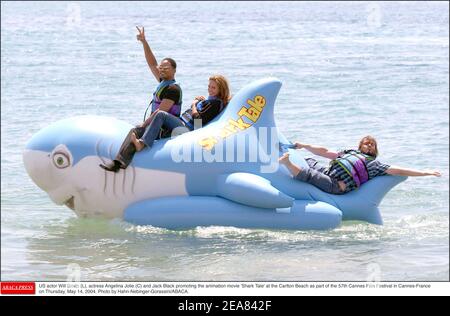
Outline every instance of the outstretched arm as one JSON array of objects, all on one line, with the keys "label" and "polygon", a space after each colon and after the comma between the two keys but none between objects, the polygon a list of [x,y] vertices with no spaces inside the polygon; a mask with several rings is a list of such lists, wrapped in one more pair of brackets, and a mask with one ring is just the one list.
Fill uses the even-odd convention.
[{"label": "outstretched arm", "polygon": [[324,147],[296,142],[295,143],[296,149],[300,149],[304,148],[314,154],[320,156],[333,160],[337,158],[339,153],[331,151]]},{"label": "outstretched arm", "polygon": [[435,170],[426,170],[422,171],[413,169],[411,169],[396,167],[392,166],[386,170],[386,173],[390,175],[411,176],[435,176],[439,177],[441,176],[440,172],[439,172]]},{"label": "outstretched arm", "polygon": [[159,83],[160,79],[160,76],[156,59],[147,41],[146,40],[143,26],[142,31],[136,25],[136,27],[139,32],[137,36],[137,40],[141,41],[143,45],[145,54],[145,57],[148,65],[151,71]]}]

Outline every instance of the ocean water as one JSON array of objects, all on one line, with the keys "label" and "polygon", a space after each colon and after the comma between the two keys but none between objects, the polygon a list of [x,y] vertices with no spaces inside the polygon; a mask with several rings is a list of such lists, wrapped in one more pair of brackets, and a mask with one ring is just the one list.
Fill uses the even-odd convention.
[{"label": "ocean water", "polygon": [[[1,280],[65,280],[77,269],[82,280],[148,280],[195,280],[323,281],[333,280],[436,281],[449,280],[449,2],[352,2],[348,3],[252,2],[81,2],[1,2]],[[385,226],[377,226],[360,222],[345,222],[340,228],[330,231],[286,231],[241,229],[230,227],[203,227],[182,231],[130,225],[118,219],[110,221],[77,218],[69,208],[55,205],[27,176],[22,161],[22,152],[28,139],[40,129],[57,120],[83,114],[115,116],[136,124],[141,121],[155,83],[145,61],[142,46],[136,39],[136,25],[145,26],[146,36],[158,60],[169,55],[178,62],[177,78],[183,87],[185,108],[194,96],[207,93],[207,77],[220,72],[229,78],[233,93],[250,81],[276,75],[283,83],[275,109],[277,124],[288,138],[338,149],[355,145],[363,135],[372,134],[379,140],[380,160],[387,163],[420,169],[439,169],[443,177],[410,178],[392,190],[381,203]]]}]

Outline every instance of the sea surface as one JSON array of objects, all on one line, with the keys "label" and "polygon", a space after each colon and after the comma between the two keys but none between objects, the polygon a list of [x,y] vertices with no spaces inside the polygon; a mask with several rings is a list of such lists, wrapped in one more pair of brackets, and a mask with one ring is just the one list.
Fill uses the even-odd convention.
[{"label": "sea surface", "polygon": [[[441,281],[449,279],[449,2],[230,2],[1,2],[1,280],[68,280],[75,272],[84,281],[124,280],[171,281],[330,281],[334,280]],[[283,83],[275,108],[276,122],[288,139],[326,146],[335,150],[354,146],[363,135],[372,134],[378,139],[381,159],[385,163],[420,169],[438,169],[443,177],[410,177],[387,194],[381,205],[385,226],[378,226],[360,222],[346,222],[337,229],[329,231],[288,231],[245,229],[229,227],[203,227],[182,231],[132,225],[119,220],[78,219],[68,207],[55,205],[29,178],[23,166],[22,153],[27,140],[40,129],[60,119],[85,114],[112,116],[134,123],[140,122],[156,83],[146,64],[141,43],[136,40],[136,25],[145,27],[146,36],[158,60],[170,55],[178,62],[177,77],[183,88],[185,109],[194,96],[207,94],[208,75],[222,73],[230,80],[233,94],[249,82],[268,76],[278,77]]]}]

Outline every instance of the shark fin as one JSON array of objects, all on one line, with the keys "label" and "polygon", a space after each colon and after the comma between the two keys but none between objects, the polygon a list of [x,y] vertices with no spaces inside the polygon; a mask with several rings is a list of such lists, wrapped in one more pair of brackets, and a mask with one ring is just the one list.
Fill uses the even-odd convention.
[{"label": "shark fin", "polygon": [[230,124],[229,128],[244,129],[250,127],[274,127],[276,126],[274,118],[274,107],[276,99],[282,84],[277,78],[265,78],[254,82],[245,86],[234,96],[218,118],[214,120],[220,124]]},{"label": "shark fin", "polygon": [[217,192],[218,196],[222,197],[235,202],[254,207],[274,209],[279,208],[287,208],[292,206],[294,200],[295,199],[283,193],[271,185],[270,181],[256,175],[248,173],[232,173],[219,176],[217,183]]}]

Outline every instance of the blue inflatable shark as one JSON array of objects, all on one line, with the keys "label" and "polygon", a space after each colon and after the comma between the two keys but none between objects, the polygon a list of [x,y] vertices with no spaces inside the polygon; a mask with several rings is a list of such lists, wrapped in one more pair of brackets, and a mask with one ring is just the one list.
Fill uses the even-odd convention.
[{"label": "blue inflatable shark", "polygon": [[277,128],[274,119],[274,104],[282,83],[273,77],[250,83],[236,94],[221,115],[205,127],[173,137],[156,141],[152,148],[147,148],[136,154],[130,166],[115,173],[105,171],[98,166],[113,159],[126,135],[133,126],[123,121],[108,117],[90,116],[73,117],[56,122],[36,133],[27,144],[23,156],[25,168],[32,179],[56,204],[69,206],[79,216],[111,218],[120,217],[131,223],[175,229],[184,229],[210,225],[254,228],[306,230],[311,229],[331,229],[339,226],[342,220],[360,220],[382,225],[382,219],[378,206],[387,192],[407,177],[383,176],[372,179],[357,190],[344,195],[330,195],[309,184],[294,180],[287,169],[277,162],[283,151],[289,150],[292,161],[303,167],[308,167],[300,152],[279,145],[289,143]]}]

